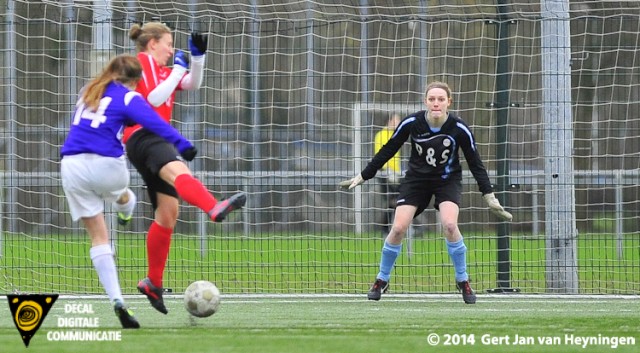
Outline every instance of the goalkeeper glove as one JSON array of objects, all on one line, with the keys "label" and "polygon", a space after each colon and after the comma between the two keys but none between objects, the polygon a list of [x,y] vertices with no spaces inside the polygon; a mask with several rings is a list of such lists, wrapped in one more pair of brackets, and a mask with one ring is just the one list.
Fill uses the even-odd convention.
[{"label": "goalkeeper glove", "polygon": [[506,211],[495,196],[494,193],[489,193],[482,196],[488,205],[491,212],[501,219],[507,221],[512,221],[512,214]]},{"label": "goalkeeper glove", "polygon": [[342,188],[348,188],[349,190],[363,183],[364,183],[364,179],[362,178],[361,174],[359,174],[355,177],[351,178],[351,179],[340,182],[339,185]]},{"label": "goalkeeper glove", "polygon": [[208,37],[197,32],[192,32],[188,40],[190,51],[192,56],[200,56],[204,55],[207,49],[208,43]]},{"label": "goalkeeper glove", "polygon": [[174,65],[177,65],[183,67],[184,69],[188,69],[189,65],[189,60],[186,54],[183,51],[177,50],[174,56]]}]

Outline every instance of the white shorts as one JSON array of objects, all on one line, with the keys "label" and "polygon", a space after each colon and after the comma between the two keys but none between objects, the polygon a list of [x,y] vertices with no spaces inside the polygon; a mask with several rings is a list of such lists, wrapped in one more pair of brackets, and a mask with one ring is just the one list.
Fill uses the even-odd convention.
[{"label": "white shorts", "polygon": [[81,218],[94,216],[104,211],[104,202],[114,202],[128,188],[130,176],[125,157],[107,157],[94,154],[78,154],[80,155],[64,156],[61,162],[61,174],[62,184],[69,206],[72,219],[76,222]]}]

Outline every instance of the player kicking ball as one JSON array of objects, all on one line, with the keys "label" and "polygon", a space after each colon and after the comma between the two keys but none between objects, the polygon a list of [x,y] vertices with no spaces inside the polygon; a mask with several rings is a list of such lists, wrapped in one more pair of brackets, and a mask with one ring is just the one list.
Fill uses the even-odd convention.
[{"label": "player kicking ball", "polygon": [[140,328],[139,324],[131,310],[127,308],[122,295],[112,249],[110,245],[109,234],[104,217],[104,202],[113,202],[128,189],[130,177],[120,136],[124,126],[134,123],[140,124],[170,144],[186,159],[192,159],[196,150],[192,144],[170,125],[161,119],[138,93],[133,91],[142,76],[142,68],[136,57],[129,55],[120,55],[111,60],[100,74],[95,78],[81,91],[68,135],[61,149],[61,176],[63,189],[66,196],[73,221],[82,220],[91,240],[91,246],[89,254],[99,278],[114,308],[115,313],[124,328]]}]

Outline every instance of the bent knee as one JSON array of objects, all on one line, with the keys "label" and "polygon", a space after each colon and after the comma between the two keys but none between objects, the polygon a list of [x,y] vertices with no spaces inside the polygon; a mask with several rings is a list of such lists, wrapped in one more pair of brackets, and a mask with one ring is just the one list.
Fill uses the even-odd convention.
[{"label": "bent knee", "polygon": [[155,221],[161,225],[168,228],[172,228],[176,225],[179,213],[179,207],[174,207],[171,205],[161,205],[156,209],[155,216]]},{"label": "bent knee", "polygon": [[443,222],[442,224],[445,235],[451,235],[456,234],[460,231],[458,231],[458,226],[456,222]]}]

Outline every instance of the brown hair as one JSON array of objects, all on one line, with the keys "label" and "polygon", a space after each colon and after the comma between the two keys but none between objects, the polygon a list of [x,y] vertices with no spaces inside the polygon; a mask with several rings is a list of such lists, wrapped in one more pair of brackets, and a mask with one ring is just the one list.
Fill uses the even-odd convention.
[{"label": "brown hair", "polygon": [[82,94],[82,100],[87,107],[94,111],[98,108],[99,103],[105,92],[107,86],[110,82],[115,81],[125,84],[136,83],[140,80],[142,73],[142,68],[140,63],[135,56],[127,54],[123,54],[115,57],[107,64],[100,74],[96,77],[87,85]]},{"label": "brown hair", "polygon": [[160,22],[150,22],[141,26],[140,24],[135,24],[130,28],[129,35],[130,39],[134,41],[136,45],[136,49],[138,52],[142,52],[146,50],[148,44],[152,39],[157,41],[161,39],[163,35],[167,33],[171,33],[170,28],[164,24]]},{"label": "brown hair", "polygon": [[446,83],[439,81],[435,81],[428,84],[425,89],[425,97],[431,89],[438,88],[445,90],[447,94],[447,98],[451,99],[451,90],[447,83]]}]

